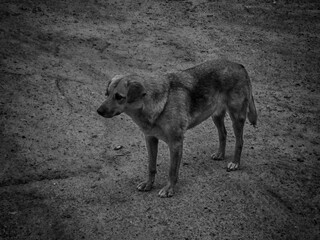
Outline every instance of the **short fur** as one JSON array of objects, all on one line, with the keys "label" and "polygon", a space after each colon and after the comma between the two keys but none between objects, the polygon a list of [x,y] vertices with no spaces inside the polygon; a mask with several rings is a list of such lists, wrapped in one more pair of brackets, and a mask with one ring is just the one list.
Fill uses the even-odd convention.
[{"label": "short fur", "polygon": [[226,131],[224,123],[225,115],[227,111],[231,118],[236,139],[234,158],[227,166],[228,171],[239,169],[243,140],[243,129],[248,110],[248,118],[251,124],[255,126],[257,122],[257,115],[253,97],[251,83],[246,70],[242,65],[225,60],[212,60],[185,70],[156,77],[150,77],[135,75],[116,76],[108,84],[106,101],[97,110],[100,115],[109,118],[124,112],[131,117],[144,133],[149,157],[149,175],[147,180],[137,185],[140,191],[150,191],[155,180],[158,143],[159,139],[167,143],[170,151],[170,167],[168,184],[158,193],[162,197],[171,197],[174,193],[174,188],[178,179],[178,173],[182,155],[184,133],[189,129],[199,124],[211,116],[218,130],[219,138],[219,148],[216,154],[211,155],[214,160],[224,160],[226,141]]}]

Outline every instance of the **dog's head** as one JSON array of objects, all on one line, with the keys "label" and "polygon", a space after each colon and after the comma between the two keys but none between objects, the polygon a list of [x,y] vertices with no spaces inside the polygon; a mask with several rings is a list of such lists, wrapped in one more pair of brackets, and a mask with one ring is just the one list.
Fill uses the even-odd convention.
[{"label": "dog's head", "polygon": [[143,98],[146,94],[145,89],[141,81],[137,75],[117,75],[108,82],[107,89],[105,94],[107,98],[97,110],[98,114],[104,117],[109,118],[116,116],[127,110],[132,110],[141,108],[143,105]]}]

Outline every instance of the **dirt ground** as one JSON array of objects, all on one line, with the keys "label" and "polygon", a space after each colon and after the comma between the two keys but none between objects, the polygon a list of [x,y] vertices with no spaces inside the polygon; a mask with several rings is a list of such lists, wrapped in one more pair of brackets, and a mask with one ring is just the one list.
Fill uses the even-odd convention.
[{"label": "dirt ground", "polygon": [[[234,0],[230,1],[208,0],[136,0],[78,0],[74,1],[60,0],[2,0],[0,4],[0,113],[1,117],[0,172],[0,239],[221,239],[320,239],[320,69],[320,4],[315,1],[284,0],[274,1]],[[96,109],[104,99],[106,80],[116,74],[130,72],[160,74],[186,68],[213,58],[225,58],[244,64],[252,80],[254,96],[259,116],[257,129],[246,123],[241,170],[234,172],[226,172],[226,164],[233,156],[234,140],[230,119],[225,119],[228,135],[226,161],[212,161],[209,155],[217,149],[218,142],[217,131],[210,119],[186,134],[180,177],[175,196],[168,199],[158,198],[158,191],[165,185],[168,169],[168,148],[163,142],[159,145],[158,172],[154,189],[150,192],[138,192],[135,186],[147,176],[147,156],[143,135],[129,117],[121,115],[109,120],[98,116]],[[123,146],[119,151],[114,148],[119,145]]]}]

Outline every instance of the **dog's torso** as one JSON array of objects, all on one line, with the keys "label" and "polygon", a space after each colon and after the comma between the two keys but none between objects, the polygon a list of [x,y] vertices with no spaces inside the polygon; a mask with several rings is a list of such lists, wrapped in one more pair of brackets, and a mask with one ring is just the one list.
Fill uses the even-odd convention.
[{"label": "dog's torso", "polygon": [[227,110],[230,102],[235,101],[242,101],[250,97],[250,82],[246,71],[242,65],[227,61],[216,60],[207,62],[192,68],[174,73],[170,73],[160,77],[142,80],[148,94],[144,97],[144,107],[138,111],[125,111],[136,123],[141,129],[145,135],[154,136],[166,142],[170,142],[172,138],[182,136],[185,131],[199,124],[210,116],[219,115]]}]

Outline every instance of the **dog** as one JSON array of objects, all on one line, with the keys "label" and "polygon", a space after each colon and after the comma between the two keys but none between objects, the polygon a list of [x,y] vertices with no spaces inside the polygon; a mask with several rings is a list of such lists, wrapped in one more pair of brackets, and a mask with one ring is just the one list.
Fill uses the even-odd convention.
[{"label": "dog", "polygon": [[108,82],[106,93],[106,99],[98,109],[98,114],[106,118],[110,118],[120,114],[125,113],[132,118],[145,135],[146,145],[149,157],[148,168],[148,179],[137,186],[139,191],[151,191],[155,179],[158,144],[160,139],[168,145],[170,153],[170,166],[168,184],[159,191],[159,197],[173,197],[174,189],[178,179],[178,175],[183,149],[183,141],[185,132],[211,117],[218,130],[219,140],[219,147],[217,152],[211,156],[215,160],[223,160],[225,156],[226,138],[227,134],[224,123],[224,118],[227,111],[231,119],[236,140],[233,160],[227,166],[227,171],[233,171],[238,169],[240,165],[240,159],[243,146],[243,130],[247,115],[251,125],[256,126],[257,120],[257,113],[252,93],[251,81],[246,70],[243,65],[226,60],[211,60],[185,70],[158,76],[149,76],[133,74],[123,75],[117,75]]}]

